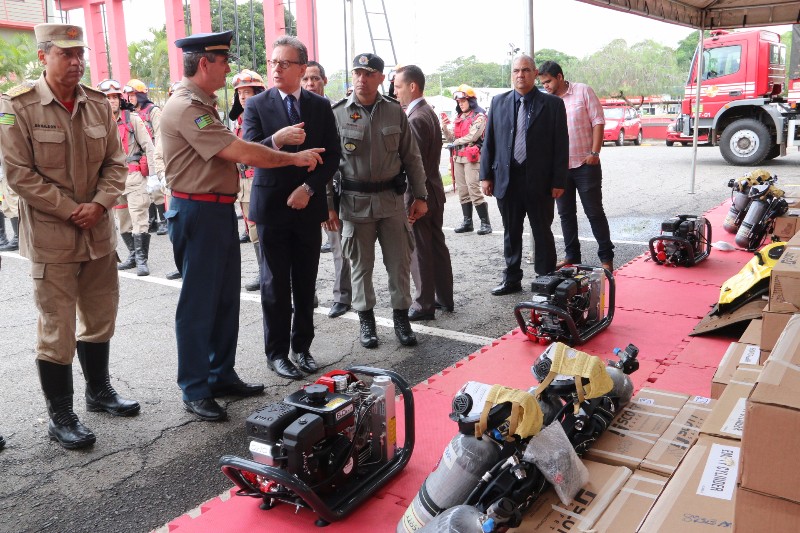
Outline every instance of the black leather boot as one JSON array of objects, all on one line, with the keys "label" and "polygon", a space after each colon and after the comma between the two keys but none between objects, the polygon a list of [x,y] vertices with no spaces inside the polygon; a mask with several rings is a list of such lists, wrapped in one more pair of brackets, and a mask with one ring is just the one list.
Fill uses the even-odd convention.
[{"label": "black leather boot", "polygon": [[0,212],[0,247],[5,246],[9,243],[8,242],[5,227],[5,217],[1,210]]},{"label": "black leather boot", "polygon": [[486,203],[478,205],[474,207],[480,219],[481,224],[479,229],[477,232],[478,235],[492,234],[493,230],[490,223],[488,212],[488,207]]},{"label": "black leather boot", "polygon": [[417,338],[412,330],[408,315],[408,309],[400,310],[394,308],[393,313],[394,328],[395,333],[402,345],[407,346],[413,346],[417,344]]},{"label": "black leather boot", "polygon": [[464,204],[461,204],[463,215],[463,219],[462,224],[458,227],[454,229],[454,233],[459,233],[470,232],[474,231],[472,216],[473,207],[472,203],[468,203]]},{"label": "black leather boot", "polygon": [[150,203],[148,210],[148,233],[152,233],[156,231],[158,226],[157,213],[156,207],[154,203]]},{"label": "black leather boot", "polygon": [[254,247],[258,265],[258,272],[253,279],[245,284],[245,289],[248,291],[256,291],[260,289],[261,276],[262,262],[261,250],[260,243],[254,243]]},{"label": "black leather boot", "polygon": [[5,445],[5,441],[4,437],[0,435],[0,450],[2,450],[3,449]]},{"label": "black leather boot", "polygon": [[50,419],[48,425],[48,434],[51,440],[55,440],[63,447],[67,449],[78,449],[90,446],[95,442],[96,438],[92,431],[82,424],[73,410],[73,398],[72,365],[61,365],[37,359],[37,366],[43,392],[45,396]]},{"label": "black leather boot", "polygon": [[367,311],[358,311],[358,314],[360,322],[360,344],[366,348],[374,348],[378,346],[378,341],[375,318],[373,310]]},{"label": "black leather boot", "polygon": [[136,265],[135,250],[133,236],[131,232],[121,233],[121,237],[129,252],[128,258],[117,265],[117,270],[126,270],[134,268]]},{"label": "black leather boot", "polygon": [[19,217],[14,217],[9,219],[11,223],[12,229],[14,234],[12,238],[7,240],[6,244],[0,247],[0,251],[17,251],[19,248]]},{"label": "black leather boot", "polygon": [[165,235],[168,233],[167,222],[165,215],[165,208],[164,204],[155,206],[158,217],[156,232],[157,235]]},{"label": "black leather boot", "polygon": [[85,394],[87,411],[94,412],[104,411],[116,416],[134,416],[140,412],[140,403],[122,398],[111,385],[109,373],[109,360],[110,342],[92,343],[81,341],[77,341],[77,353],[86,381],[86,389]]},{"label": "black leather boot", "polygon": [[140,234],[134,234],[133,237],[135,252],[135,260],[137,271],[137,276],[148,276],[150,272],[147,264],[149,252],[149,245],[151,237],[150,233],[144,233]]}]

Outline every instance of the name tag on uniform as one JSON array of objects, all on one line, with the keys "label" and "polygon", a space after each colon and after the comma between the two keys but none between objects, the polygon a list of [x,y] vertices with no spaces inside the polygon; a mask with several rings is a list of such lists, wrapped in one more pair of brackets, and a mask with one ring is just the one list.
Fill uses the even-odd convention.
[{"label": "name tag on uniform", "polygon": [[361,140],[363,140],[365,129],[364,125],[360,124],[352,123],[346,123],[342,125],[340,134],[342,137],[346,137]]}]

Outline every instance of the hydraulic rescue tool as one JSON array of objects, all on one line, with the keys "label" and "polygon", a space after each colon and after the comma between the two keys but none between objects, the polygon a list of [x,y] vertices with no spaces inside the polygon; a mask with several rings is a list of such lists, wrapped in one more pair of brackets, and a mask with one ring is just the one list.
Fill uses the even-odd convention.
[{"label": "hydraulic rescue tool", "polygon": [[735,275],[727,280],[721,287],[719,300],[710,313],[712,315],[719,315],[731,313],[743,306],[749,302],[760,299],[769,292],[769,288],[772,268],[779,260],[785,249],[785,242],[773,242],[763,247],[755,253],[753,258]]},{"label": "hydraulic rescue tool", "polygon": [[710,255],[712,231],[710,222],[702,216],[688,215],[678,215],[663,222],[661,226],[661,235],[651,238],[649,242],[650,253],[653,261],[660,265],[677,266],[681,265],[687,267],[695,265],[706,259]]},{"label": "hydraulic rescue tool", "polygon": [[[514,314],[522,332],[531,340],[543,344],[555,341],[561,341],[571,346],[582,344],[610,325],[614,314],[615,290],[615,281],[612,273],[600,267],[585,265],[568,265],[552,273],[535,278],[531,285],[532,295],[531,300],[515,305]],[[529,320],[524,320],[522,310],[530,310]],[[606,280],[608,284],[608,291],[606,294]]]},{"label": "hydraulic rescue tool", "polygon": [[[414,447],[414,407],[412,391],[406,381],[393,371],[356,365],[348,370],[332,371],[277,403],[266,406],[248,417],[246,424],[252,460],[230,455],[222,456],[219,463],[222,470],[239,488],[237,495],[262,499],[261,509],[269,510],[278,502],[311,509],[318,515],[317,526],[324,526],[347,515],[406,466]],[[402,394],[404,414],[404,443],[398,448],[395,408],[395,390]],[[365,381],[358,375],[371,376],[371,384]]]},{"label": "hydraulic rescue tool", "polygon": [[450,418],[458,424],[458,432],[448,445],[435,469],[427,478],[397,526],[396,533],[426,532],[441,533],[457,531],[461,533],[501,532],[519,526],[525,513],[548,486],[552,485],[562,502],[569,502],[588,480],[588,473],[579,458],[611,423],[616,413],[630,401],[634,387],[629,375],[638,369],[638,349],[631,344],[624,350],[614,350],[620,360],[604,363],[601,359],[558,342],[549,346],[532,367],[532,372],[541,383],[527,391],[475,382],[467,382],[454,398]]}]

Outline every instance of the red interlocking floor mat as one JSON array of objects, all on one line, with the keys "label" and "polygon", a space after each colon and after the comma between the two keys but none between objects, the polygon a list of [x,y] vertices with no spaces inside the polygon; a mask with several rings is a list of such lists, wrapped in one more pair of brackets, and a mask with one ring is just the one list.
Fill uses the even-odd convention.
[{"label": "red interlocking floor mat", "polygon": [[[752,255],[745,252],[720,252],[712,249],[710,257],[694,267],[675,268],[655,265],[646,253],[615,271],[617,289],[615,315],[610,327],[580,347],[582,351],[608,359],[614,358],[612,349],[634,343],[640,350],[640,369],[632,376],[636,389],[651,387],[698,395],[709,396],[711,380],[718,364],[732,339],[723,337],[688,337],[689,332],[716,301],[721,284],[740,270]],[[345,520],[329,525],[324,531],[361,531],[392,532],[423,481],[436,465],[444,448],[455,433],[455,427],[448,417],[452,397],[464,383],[471,380],[525,389],[537,385],[529,368],[546,347],[530,341],[518,328],[414,387],[416,444],[407,468]],[[259,510],[258,500],[234,496],[227,493],[168,523],[169,531],[178,533],[233,532],[306,532],[314,530],[315,514],[280,503],[270,511]],[[722,230],[721,223],[729,207],[729,201],[705,214],[712,224],[712,241],[733,242],[733,236]],[[398,420],[402,421],[402,402],[398,402]],[[403,432],[401,427],[398,437],[402,443]]]}]

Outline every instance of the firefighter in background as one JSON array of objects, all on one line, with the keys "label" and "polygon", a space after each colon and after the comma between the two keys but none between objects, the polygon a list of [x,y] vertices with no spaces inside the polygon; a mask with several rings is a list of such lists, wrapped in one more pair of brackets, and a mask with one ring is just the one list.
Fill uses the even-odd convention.
[{"label": "firefighter in background", "polygon": [[[0,156],[0,251],[17,251],[19,248],[19,227],[18,198],[17,194],[13,191],[8,186],[4,171],[2,165],[2,156]],[[8,218],[11,224],[13,235],[9,240],[7,236],[5,225],[5,218]]]},{"label": "firefighter in background", "polygon": [[[144,123],[155,147],[160,144],[160,127],[161,109],[148,98],[148,87],[140,79],[130,79],[126,87],[130,87],[132,91],[128,96],[129,102],[135,106],[135,110]],[[152,202],[148,208],[149,222],[148,232],[160,235],[167,235],[167,223],[164,216],[165,208],[165,194],[157,189],[150,192]]]},{"label": "firefighter in background", "polygon": [[[238,199],[241,207],[245,228],[239,242],[253,242],[256,256],[258,262],[259,270],[255,278],[245,284],[245,290],[250,291],[256,291],[260,289],[260,276],[262,259],[256,224],[248,219],[249,208],[254,169],[242,164],[238,164],[240,179],[240,189]],[[232,83],[234,90],[234,101],[228,117],[234,122],[234,130],[238,138],[242,137],[242,131],[243,112],[247,99],[266,90],[262,77],[252,70],[244,69],[234,76]]]},{"label": "firefighter in background", "polygon": [[459,233],[474,231],[472,218],[473,204],[478,214],[481,224],[477,234],[483,235],[492,233],[486,201],[482,192],[479,178],[480,154],[486,123],[486,112],[478,105],[475,90],[467,84],[461,84],[452,95],[456,103],[457,118],[452,126],[446,115],[441,114],[442,131],[450,144],[453,161],[454,179],[459,196],[463,214],[463,223],[453,231]]},{"label": "firefighter in background", "polygon": [[[163,157],[163,152],[160,135],[159,140],[155,147],[155,168],[161,187],[162,192],[165,194],[165,201],[167,195],[165,172],[165,165]],[[176,269],[165,274],[165,279],[172,280],[182,279],[181,273]],[[180,86],[180,82],[173,82],[168,89],[168,98],[172,96],[176,89]]]},{"label": "firefighter in background", "polygon": [[117,266],[120,271],[136,267],[138,276],[149,276],[148,260],[150,237],[148,230],[148,207],[150,203],[150,197],[146,189],[149,168],[144,167],[148,161],[154,161],[154,147],[145,125],[136,113],[130,110],[130,104],[124,105],[122,86],[117,80],[108,79],[101,82],[98,87],[108,98],[116,121],[128,169],[124,192],[114,209],[117,215],[119,230],[129,253],[128,258]]}]

